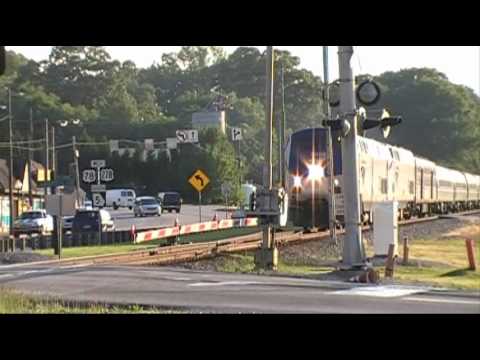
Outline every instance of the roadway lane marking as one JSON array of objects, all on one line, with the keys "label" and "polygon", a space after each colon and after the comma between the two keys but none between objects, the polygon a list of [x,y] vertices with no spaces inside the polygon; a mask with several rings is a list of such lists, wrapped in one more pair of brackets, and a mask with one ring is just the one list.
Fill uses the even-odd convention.
[{"label": "roadway lane marking", "polygon": [[239,281],[227,281],[225,282],[201,282],[190,284],[187,286],[196,287],[202,287],[223,286],[229,286],[244,285],[242,286],[251,285],[262,284],[261,282],[257,282]]},{"label": "roadway lane marking", "polygon": [[407,297],[402,300],[411,301],[421,302],[442,303],[462,304],[473,305],[479,305],[479,310],[480,308],[480,299],[476,301],[464,300],[449,299],[431,298],[410,297]]},{"label": "roadway lane marking", "polygon": [[64,266],[58,267],[57,269],[65,270],[68,269],[72,269],[86,267],[90,266],[94,264],[93,262],[89,262],[91,263],[74,264],[76,265]]},{"label": "roadway lane marking", "polygon": [[389,298],[400,297],[428,291],[428,289],[422,288],[413,288],[390,286],[372,286],[370,287],[358,287],[345,290],[341,290],[328,293],[329,294],[338,295],[361,296],[379,297],[384,298]]}]

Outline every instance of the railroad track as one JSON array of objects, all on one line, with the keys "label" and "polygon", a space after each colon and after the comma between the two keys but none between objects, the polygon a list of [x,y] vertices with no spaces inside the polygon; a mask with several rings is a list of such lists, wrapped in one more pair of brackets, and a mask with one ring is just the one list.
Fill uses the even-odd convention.
[{"label": "railroad track", "polygon": [[[44,264],[55,264],[64,266],[85,265],[83,266],[104,264],[139,265],[170,265],[184,262],[195,261],[223,254],[248,251],[252,251],[260,248],[262,244],[262,234],[260,232],[253,234],[224,240],[201,243],[176,245],[116,254],[84,257],[60,260],[47,261],[35,263],[39,265]],[[329,231],[325,231],[314,233],[306,233],[290,231],[278,232],[276,236],[277,246],[282,247],[297,243],[324,240],[329,240]],[[398,226],[405,226],[434,221],[439,220],[442,216],[433,216],[433,217],[414,219],[400,222]],[[479,214],[480,210],[466,212],[454,214],[460,216]],[[371,230],[370,226],[365,226],[361,229],[365,232]],[[342,228],[336,233],[339,235],[345,234]]]},{"label": "railroad track", "polygon": [[[175,246],[166,248],[159,248],[149,252],[149,256],[136,257],[130,258],[124,258],[125,264],[134,265],[169,265],[184,262],[195,261],[223,254],[256,250],[262,246],[261,233],[257,233],[252,235],[220,241],[197,244]],[[296,243],[323,240],[327,240],[330,236],[328,231],[307,234],[299,232],[287,231],[289,232],[279,232],[276,236],[277,245],[281,247]],[[399,223],[400,226],[406,226],[421,223],[439,220],[442,216],[435,216],[424,218],[407,220]],[[480,213],[480,210],[476,210],[462,213],[457,213],[458,216],[476,214]],[[370,226],[366,226],[361,229],[365,232],[371,230]],[[338,230],[339,235],[344,234],[344,230]]]}]

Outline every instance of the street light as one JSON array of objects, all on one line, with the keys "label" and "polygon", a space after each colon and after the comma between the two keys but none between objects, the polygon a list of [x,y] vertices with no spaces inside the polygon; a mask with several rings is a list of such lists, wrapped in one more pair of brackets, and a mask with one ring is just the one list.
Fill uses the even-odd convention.
[{"label": "street light", "polygon": [[[80,189],[79,170],[78,160],[79,156],[79,152],[76,146],[76,137],[74,136],[73,135],[72,140],[73,155],[75,167],[75,184],[77,201],[78,205],[80,201],[79,193]],[[61,120],[57,121],[57,123],[61,128],[65,128],[69,126],[70,124],[75,126],[79,126],[79,127],[83,125],[80,119],[72,119],[70,120]]]}]

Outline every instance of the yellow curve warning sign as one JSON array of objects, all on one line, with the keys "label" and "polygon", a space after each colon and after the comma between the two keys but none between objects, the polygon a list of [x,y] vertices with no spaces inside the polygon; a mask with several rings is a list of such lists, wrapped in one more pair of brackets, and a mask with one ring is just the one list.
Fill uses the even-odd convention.
[{"label": "yellow curve warning sign", "polygon": [[199,192],[201,192],[207,187],[210,182],[210,180],[208,176],[201,170],[197,170],[188,180],[192,187]]}]

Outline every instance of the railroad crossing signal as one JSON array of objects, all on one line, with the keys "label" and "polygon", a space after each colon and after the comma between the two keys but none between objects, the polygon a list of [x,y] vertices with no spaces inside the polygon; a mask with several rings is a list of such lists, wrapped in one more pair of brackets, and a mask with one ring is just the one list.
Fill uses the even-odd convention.
[{"label": "railroad crossing signal", "polygon": [[242,129],[238,128],[232,128],[232,141],[239,141],[243,140],[243,136]]},{"label": "railroad crossing signal", "polygon": [[201,170],[197,170],[188,180],[192,187],[200,193],[201,192],[207,187],[210,182],[210,180],[208,176]]},{"label": "railroad crossing signal", "polygon": [[93,192],[92,197],[93,206],[98,208],[102,208],[104,207],[106,203],[105,200],[104,193],[94,193]]}]

